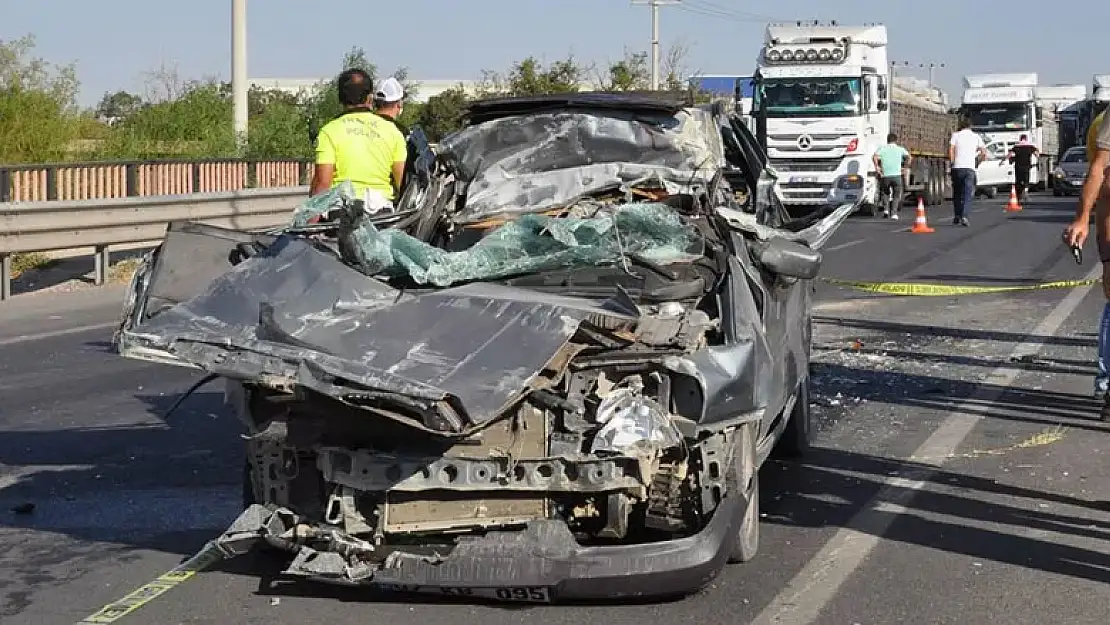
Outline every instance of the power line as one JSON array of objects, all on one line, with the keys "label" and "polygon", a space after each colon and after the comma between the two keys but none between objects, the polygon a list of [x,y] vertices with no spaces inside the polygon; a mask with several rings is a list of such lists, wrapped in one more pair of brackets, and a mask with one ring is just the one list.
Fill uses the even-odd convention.
[{"label": "power line", "polygon": [[687,0],[678,8],[689,13],[731,21],[744,22],[753,22],[776,21],[775,18],[761,14],[728,8],[708,0]]}]

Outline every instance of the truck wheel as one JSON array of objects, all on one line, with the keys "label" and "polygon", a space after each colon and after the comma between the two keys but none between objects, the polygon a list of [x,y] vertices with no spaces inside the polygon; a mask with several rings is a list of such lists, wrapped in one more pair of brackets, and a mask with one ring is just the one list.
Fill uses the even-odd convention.
[{"label": "truck wheel", "polygon": [[924,172],[925,177],[924,184],[924,203],[928,206],[935,206],[937,203],[937,181],[934,168],[928,163]]},{"label": "truck wheel", "polygon": [[945,179],[942,167],[936,163],[932,163],[931,170],[935,190],[934,199],[934,206],[938,206],[943,204],[945,199]]}]

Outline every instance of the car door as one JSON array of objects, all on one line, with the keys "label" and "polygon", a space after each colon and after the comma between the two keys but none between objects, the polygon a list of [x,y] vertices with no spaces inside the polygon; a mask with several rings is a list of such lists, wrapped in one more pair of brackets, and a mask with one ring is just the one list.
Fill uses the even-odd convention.
[{"label": "car door", "polygon": [[1004,141],[993,141],[986,145],[987,159],[976,168],[976,186],[980,188],[991,187],[995,188],[1007,186],[1014,183],[1014,174],[1013,165],[1008,162],[1007,156],[1009,148]]},{"label": "car door", "polygon": [[[800,280],[777,275],[758,265],[753,265],[757,279],[749,279],[750,287],[760,290],[761,320],[771,357],[769,391],[766,397],[765,414],[760,430],[761,439],[769,435],[776,425],[780,415],[796,391],[800,382],[808,373],[811,300],[814,287],[812,280]],[[767,167],[767,156],[745,124],[735,116],[730,116],[722,128],[726,145],[732,144],[731,157],[743,160],[732,165],[744,169],[751,184],[757,189],[753,209],[758,225],[769,228],[781,228],[789,218],[774,189],[776,182]],[[792,233],[782,231],[784,236]]]}]

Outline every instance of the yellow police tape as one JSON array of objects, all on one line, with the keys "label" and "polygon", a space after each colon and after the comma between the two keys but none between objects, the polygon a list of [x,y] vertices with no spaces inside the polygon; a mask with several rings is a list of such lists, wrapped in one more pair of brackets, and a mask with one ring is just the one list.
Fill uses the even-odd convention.
[{"label": "yellow police tape", "polygon": [[208,543],[201,551],[173,569],[161,575],[153,581],[145,584],[122,598],[106,605],[93,614],[79,621],[77,625],[92,624],[102,625],[112,623],[137,610],[208,567],[225,558],[223,551],[213,543]]},{"label": "yellow police tape", "polygon": [[915,296],[951,296],[1058,289],[1086,286],[1098,283],[1100,279],[1057,281],[1031,285],[997,286],[946,285],[942,284],[873,282],[843,280],[832,278],[818,278],[822,281],[831,284],[870,292],[894,295]]}]

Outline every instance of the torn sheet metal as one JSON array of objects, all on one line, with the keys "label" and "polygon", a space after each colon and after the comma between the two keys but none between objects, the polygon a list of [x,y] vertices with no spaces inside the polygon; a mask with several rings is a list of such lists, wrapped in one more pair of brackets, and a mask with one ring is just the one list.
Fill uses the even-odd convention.
[{"label": "torn sheet metal", "polygon": [[[528,389],[535,375],[560,351],[584,319],[592,315],[628,319],[626,307],[552,295],[540,296],[522,289],[482,283],[407,296],[342,264],[338,259],[300,239],[283,237],[268,249],[212,282],[203,293],[166,311],[143,324],[140,331],[148,346],[167,350],[183,360],[233,379],[253,380],[262,375],[289,377],[296,384],[340,398],[357,391],[343,384],[436,402],[449,401],[464,411],[457,422],[426,424],[436,431],[460,431],[491,420]],[[344,383],[323,382],[332,376]]]},{"label": "torn sheet metal", "polygon": [[763,241],[777,236],[804,243],[813,249],[818,250],[828,241],[838,228],[855,210],[856,204],[843,204],[828,215],[810,226],[798,232],[792,232],[759,224],[755,215],[722,206],[715,209],[732,227],[751,234]]},{"label": "torn sheet metal", "polygon": [[461,180],[467,183],[465,207],[456,220],[470,222],[501,215],[541,211],[567,203],[579,197],[656,174],[671,194],[688,189],[692,183],[707,184],[723,162],[723,146],[711,114],[699,109],[685,109],[674,114],[615,111],[569,111],[537,113],[491,120],[462,130],[446,138],[439,146],[439,155],[454,166]]}]

